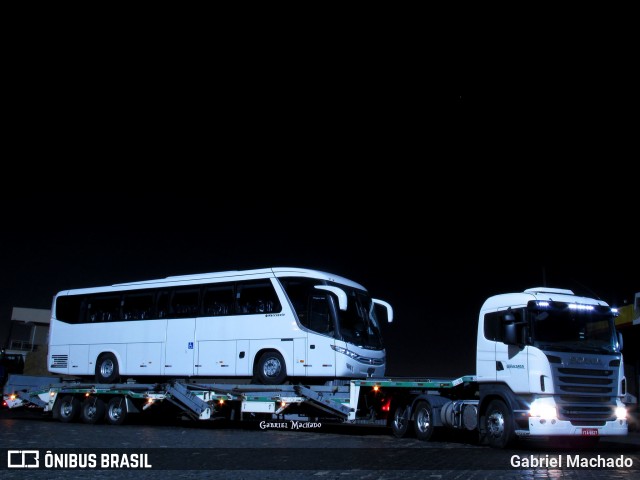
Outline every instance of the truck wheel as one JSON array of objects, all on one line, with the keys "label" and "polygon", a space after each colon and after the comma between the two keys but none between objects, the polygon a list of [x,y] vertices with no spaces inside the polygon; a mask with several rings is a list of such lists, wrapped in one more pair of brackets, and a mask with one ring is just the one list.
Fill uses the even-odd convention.
[{"label": "truck wheel", "polygon": [[74,421],[78,416],[80,412],[80,401],[75,397],[71,395],[67,395],[59,400],[57,408],[57,416],[61,422],[68,423]]},{"label": "truck wheel", "polygon": [[80,412],[80,417],[83,422],[89,424],[93,424],[100,423],[104,419],[105,413],[105,406],[103,400],[97,397],[87,397],[82,404]]},{"label": "truck wheel", "polygon": [[490,403],[485,414],[485,428],[486,440],[491,447],[498,448],[505,448],[511,444],[515,438],[514,423],[512,413],[504,402],[500,400],[493,400]]},{"label": "truck wheel", "polygon": [[424,441],[428,441],[432,435],[434,431],[432,410],[431,405],[425,401],[419,401],[415,407],[414,418],[414,430],[418,439]]},{"label": "truck wheel", "polygon": [[119,377],[119,371],[117,359],[113,353],[104,353],[98,357],[95,373],[95,379],[97,383],[114,383],[118,381]]},{"label": "truck wheel", "polygon": [[406,436],[409,430],[410,421],[409,414],[409,408],[403,405],[399,405],[395,408],[393,416],[391,420],[391,428],[394,436],[398,438],[402,438]]},{"label": "truck wheel", "polygon": [[108,402],[106,410],[106,420],[108,424],[113,425],[121,425],[125,422],[127,415],[126,405],[126,401],[124,397],[117,396],[119,397],[114,397]]},{"label": "truck wheel", "polygon": [[286,366],[283,358],[280,353],[274,351],[270,351],[262,354],[256,366],[255,376],[258,383],[270,385],[282,384],[286,378]]}]

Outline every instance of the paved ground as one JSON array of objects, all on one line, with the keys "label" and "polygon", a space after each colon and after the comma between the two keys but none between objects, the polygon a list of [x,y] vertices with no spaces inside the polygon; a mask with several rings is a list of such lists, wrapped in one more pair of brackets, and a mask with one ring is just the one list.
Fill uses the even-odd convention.
[{"label": "paved ground", "polygon": [[[640,478],[640,434],[633,432],[626,438],[604,439],[596,446],[573,446],[566,443],[528,442],[504,451],[477,445],[472,438],[458,435],[442,435],[429,442],[421,442],[414,438],[396,439],[383,429],[325,426],[318,428],[263,428],[257,423],[239,429],[206,422],[141,423],[119,426],[59,423],[36,412],[0,411],[0,474],[3,479],[25,478],[25,469],[7,469],[9,450],[38,451],[41,466],[48,461],[90,463],[93,457],[98,466],[105,454],[119,465],[145,459],[153,466],[149,469],[130,469],[91,470],[48,468],[28,469],[28,478],[68,479],[70,474],[75,478],[134,478],[138,480],[168,475],[173,478],[266,479],[286,480],[303,478],[342,479],[504,479],[603,479]],[[627,464],[618,468],[597,468],[597,462],[616,461]],[[585,468],[567,468],[567,462],[592,462]],[[562,460],[562,468],[552,463]],[[27,451],[27,462],[34,461]],[[15,456],[12,463],[19,464]]]}]

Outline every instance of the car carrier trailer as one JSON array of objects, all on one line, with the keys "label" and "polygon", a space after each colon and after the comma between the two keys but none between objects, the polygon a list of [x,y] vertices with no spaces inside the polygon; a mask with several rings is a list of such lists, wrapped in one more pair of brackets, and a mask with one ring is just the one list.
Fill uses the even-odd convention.
[{"label": "car carrier trailer", "polygon": [[80,421],[91,424],[106,422],[115,425],[123,424],[132,415],[152,412],[164,403],[172,405],[171,411],[195,420],[215,420],[220,419],[239,422],[266,419],[281,422],[288,421],[303,421],[341,423],[357,425],[389,426],[396,436],[409,434],[408,403],[412,403],[415,414],[415,433],[421,440],[427,440],[436,426],[451,426],[473,430],[477,426],[469,420],[465,422],[459,418],[469,407],[475,414],[477,401],[466,404],[465,409],[443,409],[447,399],[462,396],[475,382],[473,375],[454,379],[398,379],[351,380],[345,385],[299,385],[206,384],[179,382],[140,384],[133,382],[118,384],[93,384],[67,381],[30,389],[18,389],[4,394],[4,400],[9,408],[40,408],[62,422]]}]

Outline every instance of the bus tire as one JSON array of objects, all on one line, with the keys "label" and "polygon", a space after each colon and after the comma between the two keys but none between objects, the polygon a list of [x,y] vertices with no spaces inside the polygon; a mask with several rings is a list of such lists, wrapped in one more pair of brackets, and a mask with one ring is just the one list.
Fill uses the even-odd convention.
[{"label": "bus tire", "polygon": [[419,401],[416,405],[414,411],[414,429],[417,439],[424,441],[428,441],[431,437],[434,431],[433,416],[433,411],[429,402],[425,401]]},{"label": "bus tire", "polygon": [[398,405],[394,410],[393,415],[391,419],[391,429],[394,436],[398,438],[406,437],[409,431],[410,421],[410,411],[407,405]]},{"label": "bus tire", "polygon": [[503,449],[512,444],[515,438],[514,423],[512,413],[506,404],[501,400],[492,400],[489,405],[485,414],[485,437],[487,442],[491,447]]},{"label": "bus tire", "polygon": [[106,414],[105,418],[107,423],[111,425],[120,425],[124,424],[127,416],[126,401],[124,397],[119,396],[111,398],[108,403],[106,409]]},{"label": "bus tire", "polygon": [[286,365],[284,359],[280,353],[276,351],[269,351],[263,353],[258,360],[255,371],[255,376],[257,383],[269,385],[275,385],[284,383],[287,375],[286,370]]},{"label": "bus tire", "polygon": [[83,423],[92,424],[96,424],[102,422],[105,416],[105,408],[104,401],[98,397],[93,397],[89,396],[83,402],[80,411],[80,417]]},{"label": "bus tire", "polygon": [[98,358],[97,362],[96,362],[95,379],[97,383],[114,383],[118,381],[119,377],[119,369],[117,359],[113,353],[103,353]]},{"label": "bus tire", "polygon": [[80,411],[80,402],[77,398],[72,395],[66,395],[58,401],[57,408],[57,417],[61,422],[68,423],[73,421],[78,418]]}]

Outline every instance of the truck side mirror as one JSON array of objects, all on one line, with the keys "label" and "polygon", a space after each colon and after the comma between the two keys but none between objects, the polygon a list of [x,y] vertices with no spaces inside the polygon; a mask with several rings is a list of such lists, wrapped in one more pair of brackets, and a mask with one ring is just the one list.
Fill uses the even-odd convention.
[{"label": "truck side mirror", "polygon": [[517,326],[515,322],[511,322],[504,325],[504,343],[510,345],[514,345],[518,344],[517,337]]},{"label": "truck side mirror", "polygon": [[503,320],[503,342],[509,345],[518,345],[522,343],[519,339],[521,337],[522,329],[521,330],[522,323],[516,321],[516,317],[511,311],[507,311],[504,315]]},{"label": "truck side mirror", "polygon": [[623,336],[621,332],[617,332],[618,342],[619,347],[619,351],[622,351],[623,349]]}]

